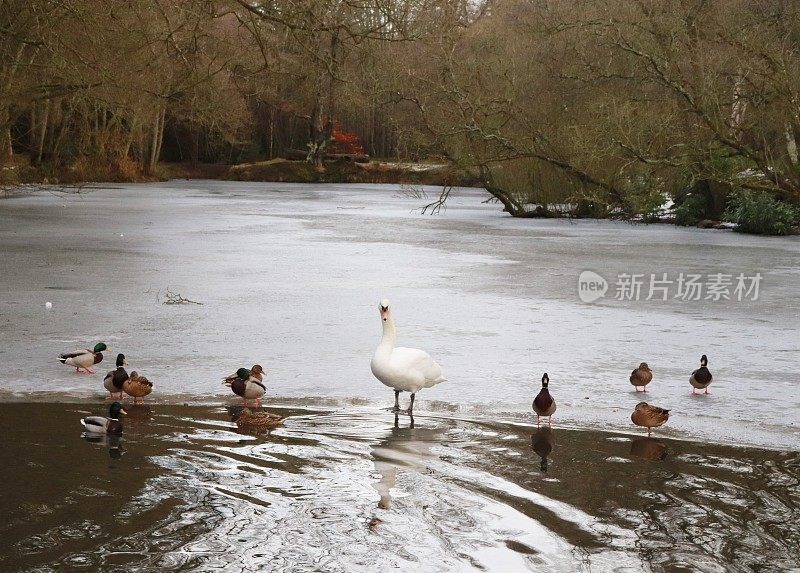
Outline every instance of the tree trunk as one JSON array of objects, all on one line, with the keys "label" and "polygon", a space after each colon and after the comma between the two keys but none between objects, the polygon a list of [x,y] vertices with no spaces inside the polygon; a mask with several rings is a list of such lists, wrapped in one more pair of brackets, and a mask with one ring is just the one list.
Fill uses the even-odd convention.
[{"label": "tree trunk", "polygon": [[307,161],[313,165],[316,171],[320,172],[324,172],[324,154],[327,141],[325,137],[325,119],[323,111],[322,96],[321,91],[318,91],[314,109],[311,115],[310,122],[310,140]]},{"label": "tree trunk", "polygon": [[200,133],[199,126],[192,124],[190,127],[191,132],[190,135],[190,163],[194,168],[199,162]]},{"label": "tree trunk", "polygon": [[161,108],[157,113],[151,134],[151,139],[149,149],[150,153],[146,166],[146,174],[150,175],[154,172],[160,155],[161,146],[163,138],[163,131],[165,115],[165,109]]},{"label": "tree trunk", "polygon": [[60,155],[61,145],[71,120],[71,107],[68,100],[65,104],[63,101],[60,105],[62,106],[62,110],[60,114],[61,121],[58,133],[54,140],[52,148],[52,157],[55,163],[61,163]]},{"label": "tree trunk", "polygon": [[274,144],[274,132],[275,114],[275,110],[274,106],[270,106],[269,117],[269,140],[268,155],[268,159],[272,159],[275,157]]},{"label": "tree trunk", "polygon": [[49,100],[44,100],[44,108],[38,132],[37,153],[35,162],[38,166],[42,162],[45,140],[49,120],[51,101]]},{"label": "tree trunk", "polygon": [[10,115],[8,107],[2,106],[0,109],[0,164],[12,162],[14,157],[12,143],[10,124]]},{"label": "tree trunk", "polygon": [[526,214],[524,207],[504,190],[494,185],[492,181],[492,175],[487,167],[481,166],[480,170],[481,180],[485,189],[494,197],[500,201],[503,205],[505,210],[514,217],[524,217]]}]

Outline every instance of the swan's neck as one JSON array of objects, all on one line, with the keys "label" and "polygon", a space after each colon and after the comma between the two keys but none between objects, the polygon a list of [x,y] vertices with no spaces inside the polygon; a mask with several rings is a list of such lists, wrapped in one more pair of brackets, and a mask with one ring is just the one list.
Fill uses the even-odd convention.
[{"label": "swan's neck", "polygon": [[393,318],[389,317],[384,321],[382,321],[383,331],[381,342],[378,348],[379,352],[390,352],[394,349],[396,342],[396,332]]}]

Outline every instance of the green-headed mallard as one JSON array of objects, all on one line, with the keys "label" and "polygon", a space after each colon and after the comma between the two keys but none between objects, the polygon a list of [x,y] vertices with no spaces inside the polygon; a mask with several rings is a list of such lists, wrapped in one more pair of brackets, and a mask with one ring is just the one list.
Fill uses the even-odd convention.
[{"label": "green-headed mallard", "polygon": [[134,397],[134,403],[144,404],[144,397],[152,393],[153,385],[146,377],[139,375],[136,371],[132,371],[128,380],[123,383],[123,391],[130,396]]},{"label": "green-headed mallard", "polygon": [[636,406],[631,416],[631,420],[635,425],[647,428],[649,437],[651,433],[651,428],[657,427],[663,425],[669,418],[669,410],[650,405],[645,402],[639,402]]},{"label": "green-headed mallard", "polygon": [[95,345],[93,350],[85,349],[72,352],[63,353],[59,356],[58,360],[62,363],[76,368],[76,372],[80,372],[81,368],[90,373],[95,373],[90,367],[101,362],[103,358],[102,352],[112,350],[107,347],[105,343],[100,342]]},{"label": "green-headed mallard", "polygon": [[550,394],[548,389],[549,379],[548,374],[545,372],[541,380],[542,384],[542,388],[535,398],[532,405],[533,409],[537,415],[537,428],[539,425],[540,417],[544,416],[548,416],[548,424],[551,424],[551,418],[556,409],[556,403]]},{"label": "green-headed mallard", "polygon": [[640,387],[642,387],[642,391],[646,392],[646,385],[652,381],[653,376],[652,371],[646,362],[641,362],[639,367],[633,370],[629,379],[631,384],[635,386],[635,391],[638,392]]},{"label": "green-headed mallard", "polygon": [[693,372],[690,378],[690,383],[693,388],[692,394],[695,394],[695,389],[705,389],[705,394],[709,393],[707,388],[712,381],[712,375],[707,367],[708,362],[707,357],[704,353],[700,360],[701,367]]},{"label": "green-headed mallard", "polygon": [[257,412],[253,412],[248,408],[244,408],[237,419],[236,423],[239,429],[246,432],[257,433],[267,432],[283,424],[284,418],[278,415],[263,411]]},{"label": "green-headed mallard", "polygon": [[118,399],[123,399],[123,384],[130,378],[124,367],[127,363],[127,361],[124,355],[120,353],[117,357],[116,362],[116,369],[108,372],[104,378],[104,387],[109,393],[108,399],[113,399],[115,394],[119,394]]},{"label": "green-headed mallard", "polygon": [[121,403],[115,401],[110,406],[108,418],[97,416],[91,416],[81,419],[81,423],[87,432],[99,434],[121,434],[123,429],[122,423],[119,419],[120,414],[126,414]]},{"label": "green-headed mallard", "polygon": [[262,382],[263,378],[263,368],[257,364],[250,369],[240,368],[233,374],[228,376],[223,379],[223,384],[230,386],[233,392],[237,395],[243,397],[245,407],[249,400],[254,400],[255,406],[260,406],[260,401],[265,392],[265,387]]}]

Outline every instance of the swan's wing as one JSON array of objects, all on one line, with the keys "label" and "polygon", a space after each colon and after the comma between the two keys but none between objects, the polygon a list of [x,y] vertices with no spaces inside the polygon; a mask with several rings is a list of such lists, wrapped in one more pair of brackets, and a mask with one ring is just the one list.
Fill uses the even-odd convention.
[{"label": "swan's wing", "polygon": [[427,352],[418,349],[398,347],[392,350],[391,358],[392,366],[406,370],[417,370],[421,372],[425,379],[425,386],[428,387],[444,380],[442,376],[442,368],[431,357]]}]

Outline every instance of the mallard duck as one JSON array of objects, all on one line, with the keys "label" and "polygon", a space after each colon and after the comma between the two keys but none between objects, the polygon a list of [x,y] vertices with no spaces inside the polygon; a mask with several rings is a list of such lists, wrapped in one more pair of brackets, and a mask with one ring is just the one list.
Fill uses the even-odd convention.
[{"label": "mallard duck", "polygon": [[134,403],[144,404],[144,397],[152,393],[153,385],[146,377],[139,375],[136,371],[132,371],[128,380],[124,382],[122,387],[125,393],[134,398]]},{"label": "mallard duck", "polygon": [[105,389],[110,393],[107,399],[113,399],[115,394],[119,394],[118,398],[123,399],[123,384],[130,378],[123,366],[128,363],[123,353],[117,355],[116,363],[117,368],[107,373],[103,381]]},{"label": "mallard duck", "polygon": [[538,428],[532,437],[532,446],[535,453],[540,456],[541,459],[540,468],[542,472],[547,472],[548,468],[548,457],[551,453],[553,448],[553,442],[552,431],[550,427]]},{"label": "mallard duck", "polygon": [[641,362],[639,367],[633,370],[629,379],[631,384],[635,386],[635,391],[638,392],[640,387],[642,387],[642,391],[646,392],[646,385],[652,381],[653,376],[652,371],[646,362]]},{"label": "mallard duck", "polygon": [[695,389],[705,389],[705,394],[709,394],[707,387],[709,386],[712,381],[712,375],[707,367],[708,362],[706,354],[701,356],[700,363],[701,367],[693,372],[689,380],[692,387],[693,387],[692,394],[695,394]]},{"label": "mallard duck", "polygon": [[379,314],[381,319],[383,331],[381,341],[376,349],[370,364],[373,375],[383,384],[393,389],[395,394],[394,412],[400,411],[399,396],[402,391],[410,392],[410,404],[406,412],[412,414],[416,393],[424,388],[430,388],[446,380],[441,367],[428,353],[420,349],[400,347],[396,347],[396,329],[388,299],[382,299],[379,303]]},{"label": "mallard duck", "polygon": [[99,434],[121,434],[123,430],[122,422],[118,419],[120,414],[127,414],[123,408],[121,403],[115,401],[110,406],[108,418],[97,416],[91,416],[81,419],[81,423],[87,432]]},{"label": "mallard duck", "polygon": [[62,363],[76,368],[76,372],[80,372],[82,367],[87,373],[94,373],[90,366],[100,363],[103,359],[103,352],[112,350],[107,347],[105,343],[100,342],[94,346],[93,350],[85,349],[61,354],[58,359]]},{"label": "mallard duck", "polygon": [[253,433],[266,432],[271,430],[283,424],[284,417],[264,411],[258,412],[253,412],[248,408],[244,408],[236,420],[236,424],[240,430]]},{"label": "mallard duck", "polygon": [[639,402],[636,406],[631,416],[631,420],[635,425],[648,428],[648,438],[651,433],[651,428],[657,427],[663,425],[669,418],[669,410],[650,405],[645,402]]},{"label": "mallard duck", "polygon": [[548,374],[544,373],[542,380],[542,388],[535,398],[532,404],[533,409],[537,415],[537,428],[539,425],[540,417],[545,416],[549,417],[548,424],[551,424],[551,418],[556,409],[556,403],[550,394],[548,389],[549,379]]},{"label": "mallard duck", "polygon": [[230,386],[233,392],[237,395],[243,397],[245,407],[249,400],[254,400],[255,406],[260,406],[260,401],[266,390],[262,382],[263,378],[263,369],[260,365],[256,364],[249,370],[245,368],[240,368],[233,374],[228,376],[223,379],[223,384]]}]

